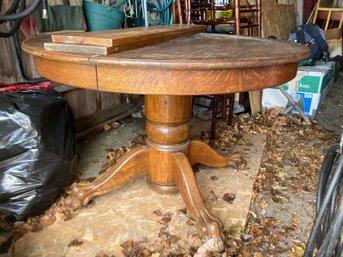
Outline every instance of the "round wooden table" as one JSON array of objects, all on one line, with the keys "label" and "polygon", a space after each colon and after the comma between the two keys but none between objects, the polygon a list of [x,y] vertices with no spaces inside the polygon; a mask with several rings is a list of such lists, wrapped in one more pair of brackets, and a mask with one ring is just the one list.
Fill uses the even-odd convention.
[{"label": "round wooden table", "polygon": [[103,55],[46,51],[43,44],[51,41],[50,37],[38,37],[24,41],[21,48],[33,55],[35,66],[39,74],[54,81],[82,88],[111,92],[145,95],[145,107],[147,140],[146,145],[138,147],[130,151],[118,162],[92,183],[74,184],[72,192],[74,209],[85,205],[94,197],[110,191],[123,185],[136,176],[147,175],[147,181],[154,190],[165,193],[175,192],[179,190],[187,207],[197,224],[204,239],[215,238],[222,243],[222,238],[220,221],[209,213],[204,204],[191,165],[198,163],[214,167],[223,167],[229,165],[238,165],[241,161],[241,155],[237,153],[227,156],[220,155],[203,142],[189,139],[189,122],[192,111],[192,95],[232,93],[260,89],[282,84],[295,77],[299,61],[307,57],[308,53],[307,48],[288,42],[226,35],[200,33],[113,54]]}]

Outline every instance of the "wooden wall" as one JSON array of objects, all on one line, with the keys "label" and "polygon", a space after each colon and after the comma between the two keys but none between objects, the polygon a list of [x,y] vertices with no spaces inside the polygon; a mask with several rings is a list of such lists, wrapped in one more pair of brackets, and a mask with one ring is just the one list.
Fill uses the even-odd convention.
[{"label": "wooden wall", "polygon": [[[12,82],[21,80],[21,79],[18,75],[16,69],[16,65],[14,59],[12,56],[10,44],[8,39],[0,38],[0,83],[10,83]],[[0,25],[0,30],[4,32],[4,25]]]},{"label": "wooden wall", "polygon": [[289,34],[291,33],[295,25],[296,11],[296,6],[293,0],[262,0],[262,20],[263,36],[266,37],[271,36],[275,36],[281,39],[288,39]]},{"label": "wooden wall", "polygon": [[320,0],[320,7],[335,8],[342,8],[343,6],[343,0]]},{"label": "wooden wall", "polygon": [[[11,41],[7,38],[1,38],[0,36],[0,83],[9,83],[23,79],[19,76],[17,69],[18,68],[15,61],[14,56],[12,52],[13,51],[13,47],[11,47]],[[8,7],[11,1],[9,0],[2,0],[1,10],[3,11],[7,10]],[[7,24],[4,23],[0,25],[0,30],[3,31],[7,31]]]},{"label": "wooden wall", "polygon": [[[140,108],[142,104],[141,100],[136,96],[130,96],[131,104],[125,104],[125,98],[122,94],[98,92],[93,90],[86,90],[63,85],[59,85],[52,83],[57,91],[60,91],[68,102],[73,112],[76,123],[77,130],[81,131],[110,119],[115,120],[115,116],[122,118]],[[21,75],[18,63],[15,58],[13,41],[9,38],[0,38],[0,83],[14,83],[24,81],[24,79]],[[32,57],[23,51],[21,52],[24,71],[25,76],[30,79],[39,77],[35,70]],[[6,10],[9,4],[13,0],[2,0],[2,11]],[[1,31],[6,31],[6,24],[1,24],[0,27]],[[21,32],[18,32],[20,44],[23,39]]]},{"label": "wooden wall", "polygon": [[[15,54],[15,49],[12,38],[0,38],[0,82],[5,83],[12,83],[25,80],[21,75],[18,62],[16,61]],[[35,71],[32,58],[26,53],[21,51],[23,66],[24,64],[24,72],[26,76],[30,79],[39,76]],[[12,0],[2,0],[0,3],[2,3],[1,8],[1,13],[7,10]],[[6,22],[0,25],[0,31],[6,31],[8,30]],[[23,39],[23,35],[20,33],[18,33],[20,43]]]}]

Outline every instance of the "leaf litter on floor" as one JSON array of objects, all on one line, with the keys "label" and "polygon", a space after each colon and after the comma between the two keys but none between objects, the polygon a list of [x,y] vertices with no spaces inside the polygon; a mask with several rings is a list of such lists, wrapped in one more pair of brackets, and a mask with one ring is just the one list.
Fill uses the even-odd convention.
[{"label": "leaf litter on floor", "polygon": [[[217,122],[216,134],[217,136],[214,140],[210,140],[210,133],[206,131],[201,132],[200,139],[209,144],[222,153],[230,153],[232,144],[242,144],[248,147],[253,143],[245,141],[244,134],[267,133],[267,141],[258,175],[255,177],[254,192],[245,228],[239,228],[239,232],[234,236],[224,229],[226,247],[224,253],[208,253],[208,256],[301,256],[304,251],[315,213],[315,208],[314,204],[319,171],[326,150],[332,145],[338,141],[338,136],[320,127],[314,119],[309,125],[296,116],[283,115],[280,109],[272,109],[252,115],[246,114],[235,116],[234,125],[229,127],[223,122]],[[169,234],[168,225],[173,214],[165,216],[156,210],[156,215],[161,216],[164,224],[161,231],[162,238],[154,243],[129,241],[121,245],[126,256],[193,256],[197,251],[192,245],[187,249],[180,249],[176,237]],[[70,206],[68,202],[68,188],[57,201],[42,215],[30,218],[26,221],[17,221],[14,226],[17,238],[29,231],[37,231],[58,221],[72,218],[76,213]],[[107,162],[102,168],[101,173],[114,164],[128,151],[135,146],[145,144],[146,135],[140,132],[128,148],[108,149]],[[216,176],[210,179],[217,180]]]}]

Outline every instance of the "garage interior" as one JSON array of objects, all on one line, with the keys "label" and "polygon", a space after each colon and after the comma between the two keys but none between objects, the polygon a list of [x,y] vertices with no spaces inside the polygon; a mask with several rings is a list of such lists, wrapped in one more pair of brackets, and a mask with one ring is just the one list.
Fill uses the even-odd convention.
[{"label": "garage interior", "polygon": [[[71,0],[67,1],[1,0],[0,5],[0,212],[0,256],[85,256],[90,257],[131,256],[295,256],[343,256],[342,172],[343,80],[341,68],[343,7],[342,1],[286,0],[226,1],[109,1]],[[212,88],[206,96],[190,88],[189,81],[212,85],[207,76],[184,78],[184,84],[171,89],[150,89],[153,96],[167,95],[165,104],[156,105],[140,88],[172,82],[154,82],[157,72],[174,52],[167,52],[181,43],[175,70],[185,69],[188,59],[202,62],[214,52],[225,60],[212,65],[223,65],[245,56],[242,50],[229,57],[230,49],[210,49],[199,53],[197,46],[182,45],[187,37],[201,43],[211,37],[236,38],[240,40],[265,40],[266,44],[286,44],[310,54],[321,51],[316,57],[294,60],[297,70],[290,81],[253,88],[254,73],[248,73],[248,68],[234,68],[242,71],[242,77],[235,77],[238,85],[252,90],[232,91],[230,82],[221,93]],[[177,182],[176,190],[160,189],[146,172],[139,176],[128,174],[118,178],[126,181],[97,191],[95,182],[110,173],[111,167],[125,166],[125,160],[141,149],[160,149],[151,140],[156,134],[166,136],[178,124],[187,124],[187,132],[178,132],[191,145],[208,145],[222,156],[233,156],[238,152],[242,156],[217,167],[207,167],[207,159],[216,158],[208,148],[199,148],[200,164],[192,161],[192,153],[183,150],[195,177],[195,188],[187,177],[190,186],[182,189],[181,182]],[[65,75],[56,63],[48,67],[50,57],[72,63],[71,55],[104,68],[129,56],[133,56],[125,66],[131,66],[145,48],[145,57],[159,63],[145,74],[146,85],[138,78],[144,75],[125,74],[119,79],[134,84],[126,93],[123,86],[112,86],[109,79],[101,84],[101,69],[97,67],[95,88],[87,77],[73,80],[83,71],[68,65]],[[175,123],[167,128],[151,118],[153,110],[166,105],[166,109],[184,93],[191,102],[190,121]],[[115,33],[129,29],[131,34],[116,48],[69,40],[95,38],[115,40]],[[315,37],[305,30],[312,38],[301,46],[300,37],[295,31],[313,22],[328,48],[323,50]],[[98,4],[116,14],[116,22],[101,20],[101,14],[93,14],[91,4]],[[220,240],[202,228],[213,228],[205,218],[204,225],[199,217],[211,217],[218,222]],[[168,150],[162,149],[156,156],[150,153],[150,168],[167,157],[158,157]],[[93,188],[88,198],[77,190],[91,184]],[[34,11],[21,18],[9,18],[35,6]],[[159,119],[164,120],[181,111],[176,107]],[[265,49],[269,53],[279,52],[286,56],[285,49]],[[257,70],[264,81],[275,79]],[[248,45],[245,53],[254,56],[254,48]],[[142,158],[134,164],[143,168],[146,160]],[[188,56],[187,48],[194,50],[199,56]],[[99,59],[109,57],[110,61],[98,64]],[[255,63],[264,61],[257,53]],[[49,61],[39,67],[39,62],[45,58]],[[34,49],[36,41],[45,44]],[[162,34],[169,25],[172,31]],[[193,196],[196,208],[191,209]],[[150,31],[141,32],[144,27],[149,27]],[[173,181],[182,180],[174,174]],[[200,192],[200,205],[198,199],[195,192]],[[251,80],[251,87],[243,83]],[[79,86],[75,81],[85,83]]]}]

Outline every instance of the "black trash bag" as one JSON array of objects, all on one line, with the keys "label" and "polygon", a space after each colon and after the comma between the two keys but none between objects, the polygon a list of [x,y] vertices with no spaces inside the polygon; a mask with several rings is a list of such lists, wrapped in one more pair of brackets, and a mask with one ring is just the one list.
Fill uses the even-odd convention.
[{"label": "black trash bag", "polygon": [[42,213],[54,202],[66,185],[70,182],[73,171],[77,164],[76,146],[74,130],[74,120],[71,110],[61,94],[51,89],[45,90],[39,89],[21,90],[14,92],[0,92],[0,212],[9,213],[12,218],[18,220]]}]

